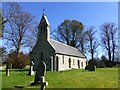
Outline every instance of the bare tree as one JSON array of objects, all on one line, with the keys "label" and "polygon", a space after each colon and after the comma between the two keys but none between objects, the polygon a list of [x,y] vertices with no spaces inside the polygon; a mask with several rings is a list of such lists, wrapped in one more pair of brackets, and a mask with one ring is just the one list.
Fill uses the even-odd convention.
[{"label": "bare tree", "polygon": [[31,26],[31,35],[26,35],[26,40],[25,38],[26,44],[25,42],[25,47],[29,47],[29,49],[30,53],[37,41],[38,35],[38,28],[39,27],[35,26],[39,24],[37,22],[35,25],[34,24],[32,28]]},{"label": "bare tree", "polygon": [[27,41],[28,43],[29,41],[28,36],[30,35],[30,31],[33,24],[33,20],[34,18],[31,14],[27,12],[23,12],[20,6],[18,5],[20,4],[14,3],[8,3],[9,8],[8,9],[8,10],[5,15],[5,16],[8,21],[7,25],[7,29],[4,34],[5,35],[4,38],[8,40],[10,43],[11,41],[12,46],[15,47],[16,53],[17,51],[17,55],[19,58],[20,52],[21,47],[25,45]]},{"label": "bare tree", "polygon": [[0,37],[4,36],[3,35],[4,25],[7,21],[8,20],[4,20],[4,18],[1,12],[0,15]]},{"label": "bare tree", "polygon": [[97,48],[99,45],[99,44],[95,37],[96,29],[95,32],[93,27],[90,27],[87,31],[87,38],[89,42],[88,45],[88,50],[91,55],[91,58],[93,61],[94,57],[94,53],[95,53]]},{"label": "bare tree", "polygon": [[102,43],[104,47],[107,51],[108,52],[109,62],[113,61],[112,62],[114,61],[115,54],[115,50],[117,45],[116,44],[116,40],[115,42],[116,36],[115,37],[117,30],[117,29],[114,23],[106,23],[102,25],[101,28],[101,35]]},{"label": "bare tree", "polygon": [[86,48],[85,48],[88,40],[87,39],[87,32],[83,30],[81,36],[80,34],[80,38],[79,41],[80,39],[79,44],[80,50],[84,53],[86,53]]},{"label": "bare tree", "polygon": [[80,36],[84,27],[81,22],[74,20],[70,21],[72,20],[64,20],[63,24],[62,22],[61,25],[58,26],[58,31],[57,29],[58,32],[57,37],[58,35],[57,40],[58,40],[67,44],[68,45],[75,47],[78,47],[79,46],[79,42],[78,44]]},{"label": "bare tree", "polygon": [[111,37],[112,45],[112,63],[114,61],[115,57],[115,53],[116,51],[115,50],[117,46],[116,43],[116,38],[117,26],[116,28],[114,23],[111,23],[110,30]]}]

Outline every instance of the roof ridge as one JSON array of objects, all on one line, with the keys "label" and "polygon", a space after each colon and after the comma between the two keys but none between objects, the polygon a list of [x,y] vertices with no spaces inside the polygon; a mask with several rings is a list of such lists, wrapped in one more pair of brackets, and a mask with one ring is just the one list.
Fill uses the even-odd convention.
[{"label": "roof ridge", "polygon": [[66,44],[53,39],[49,39],[59,43],[69,47],[75,49],[79,50],[76,48]]}]

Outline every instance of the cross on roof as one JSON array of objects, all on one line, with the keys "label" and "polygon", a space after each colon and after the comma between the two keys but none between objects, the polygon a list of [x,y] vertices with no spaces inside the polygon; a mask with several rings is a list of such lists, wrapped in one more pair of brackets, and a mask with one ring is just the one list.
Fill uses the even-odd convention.
[{"label": "cross on roof", "polygon": [[43,9],[43,15],[45,10],[46,9]]}]

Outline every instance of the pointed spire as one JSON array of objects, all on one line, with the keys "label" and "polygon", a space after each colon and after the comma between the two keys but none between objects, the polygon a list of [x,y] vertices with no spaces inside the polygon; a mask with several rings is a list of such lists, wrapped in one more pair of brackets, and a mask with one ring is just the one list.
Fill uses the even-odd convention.
[{"label": "pointed spire", "polygon": [[51,26],[50,25],[46,15],[43,13],[42,18],[44,18],[47,24],[47,25]]},{"label": "pointed spire", "polygon": [[46,24],[50,27],[50,25],[46,15],[45,15],[43,12],[42,17],[38,26],[39,29],[40,24],[41,26],[42,20],[44,20]]}]

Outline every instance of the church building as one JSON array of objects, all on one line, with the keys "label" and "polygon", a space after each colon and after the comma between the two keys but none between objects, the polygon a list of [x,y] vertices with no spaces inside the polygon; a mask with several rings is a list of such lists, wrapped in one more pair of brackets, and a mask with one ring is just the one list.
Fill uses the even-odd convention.
[{"label": "church building", "polygon": [[30,62],[31,62],[35,63],[33,65],[33,69],[36,70],[37,66],[38,65],[40,61],[44,61],[46,64],[46,69],[50,71],[56,71],[72,69],[72,68],[79,69],[84,69],[86,67],[87,59],[86,61],[86,56],[79,50],[78,49],[65,44],[52,39],[50,39],[50,25],[47,18],[45,14],[43,14],[40,22],[38,28],[38,37],[37,42],[34,47],[30,55]]}]

